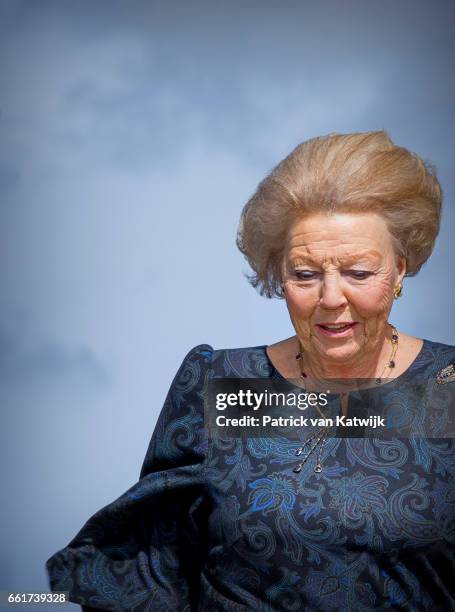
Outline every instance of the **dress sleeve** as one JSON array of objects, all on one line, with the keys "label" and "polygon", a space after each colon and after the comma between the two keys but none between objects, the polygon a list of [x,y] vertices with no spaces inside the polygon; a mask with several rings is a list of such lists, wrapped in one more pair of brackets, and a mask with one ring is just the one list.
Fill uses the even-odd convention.
[{"label": "dress sleeve", "polygon": [[209,345],[201,345],[192,349],[185,358],[175,377],[165,401],[144,460],[138,482],[117,499],[94,514],[68,545],[48,559],[46,565],[51,591],[68,591],[70,601],[81,604],[83,610],[97,609],[123,611],[189,611],[197,609],[200,570],[205,548],[206,537],[204,531],[205,496],[204,463],[207,439],[205,434],[203,409],[204,393],[210,373],[212,349]]}]

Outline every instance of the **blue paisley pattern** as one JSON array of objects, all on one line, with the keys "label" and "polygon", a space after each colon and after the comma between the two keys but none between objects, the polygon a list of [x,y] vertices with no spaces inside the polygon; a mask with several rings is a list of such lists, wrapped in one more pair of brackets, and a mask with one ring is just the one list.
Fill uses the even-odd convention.
[{"label": "blue paisley pattern", "polygon": [[[211,378],[282,378],[268,359],[264,346],[215,351],[208,345],[201,345],[189,351],[172,384],[154,432],[137,483],[115,501],[95,513],[67,546],[52,556],[46,564],[52,590],[69,591],[70,599],[85,609],[204,612],[230,611],[234,612],[426,610],[455,610],[455,439],[441,436],[451,405],[441,401],[431,415],[433,436],[403,438],[328,438],[323,450],[323,472],[314,473],[315,457],[311,456],[299,474],[294,473],[298,443],[284,438],[208,438],[204,425],[204,401]],[[455,359],[455,347],[425,340],[420,354],[401,378],[410,380],[430,387],[437,372]],[[382,393],[388,407],[417,421],[431,402],[431,393],[418,409],[403,390],[384,386]]]}]

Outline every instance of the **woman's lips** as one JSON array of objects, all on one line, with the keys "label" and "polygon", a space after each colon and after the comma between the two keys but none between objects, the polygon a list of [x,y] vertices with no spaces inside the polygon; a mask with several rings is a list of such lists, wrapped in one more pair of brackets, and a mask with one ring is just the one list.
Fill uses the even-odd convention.
[{"label": "woman's lips", "polygon": [[353,334],[353,329],[358,322],[354,322],[352,323],[346,324],[346,326],[338,330],[334,329],[329,329],[323,324],[317,324],[316,326],[321,333],[327,336],[332,337],[345,337]]}]

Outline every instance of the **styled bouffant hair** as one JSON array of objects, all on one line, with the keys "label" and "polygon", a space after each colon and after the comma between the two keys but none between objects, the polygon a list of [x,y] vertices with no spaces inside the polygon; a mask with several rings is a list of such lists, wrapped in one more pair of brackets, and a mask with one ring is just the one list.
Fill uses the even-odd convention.
[{"label": "styled bouffant hair", "polygon": [[381,214],[386,221],[394,242],[397,255],[405,257],[407,262],[406,276],[414,276],[430,256],[439,230],[442,199],[442,191],[433,166],[405,148],[396,146],[384,130],[363,133],[333,134],[311,139],[300,144],[265,177],[242,211],[236,244],[248,261],[254,273],[248,279],[266,297],[283,297],[281,289],[281,267],[288,227],[296,219],[313,213],[358,212],[375,212]]}]

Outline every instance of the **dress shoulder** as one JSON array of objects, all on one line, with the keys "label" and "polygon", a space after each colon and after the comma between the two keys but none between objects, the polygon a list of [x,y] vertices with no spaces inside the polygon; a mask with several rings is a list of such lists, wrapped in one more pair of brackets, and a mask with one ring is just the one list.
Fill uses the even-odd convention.
[{"label": "dress shoulder", "polygon": [[51,591],[68,591],[70,601],[80,604],[84,609],[125,610],[187,610],[196,609],[203,551],[200,544],[204,541],[204,464],[207,446],[203,415],[203,392],[209,378],[213,351],[211,345],[201,344],[194,347],[187,353],[174,378],[162,408],[144,460],[139,480],[122,495],[94,514],[67,545],[46,561]]},{"label": "dress shoulder", "polygon": [[259,345],[257,346],[218,349],[214,351],[212,360],[213,376],[218,377],[224,377],[255,378],[269,377],[273,375],[274,369],[266,353],[266,345]]},{"label": "dress shoulder", "polygon": [[181,364],[173,380],[157,421],[140,473],[140,478],[158,469],[162,470],[179,463],[190,463],[201,464],[203,460],[204,441],[203,420],[203,393],[209,379],[213,352],[213,347],[208,344],[199,344],[188,351]]},{"label": "dress shoulder", "polygon": [[455,365],[455,346],[443,343],[425,339],[421,352],[416,359],[413,365],[413,371],[422,371],[427,378],[432,378],[437,376],[438,372],[451,365]]}]

